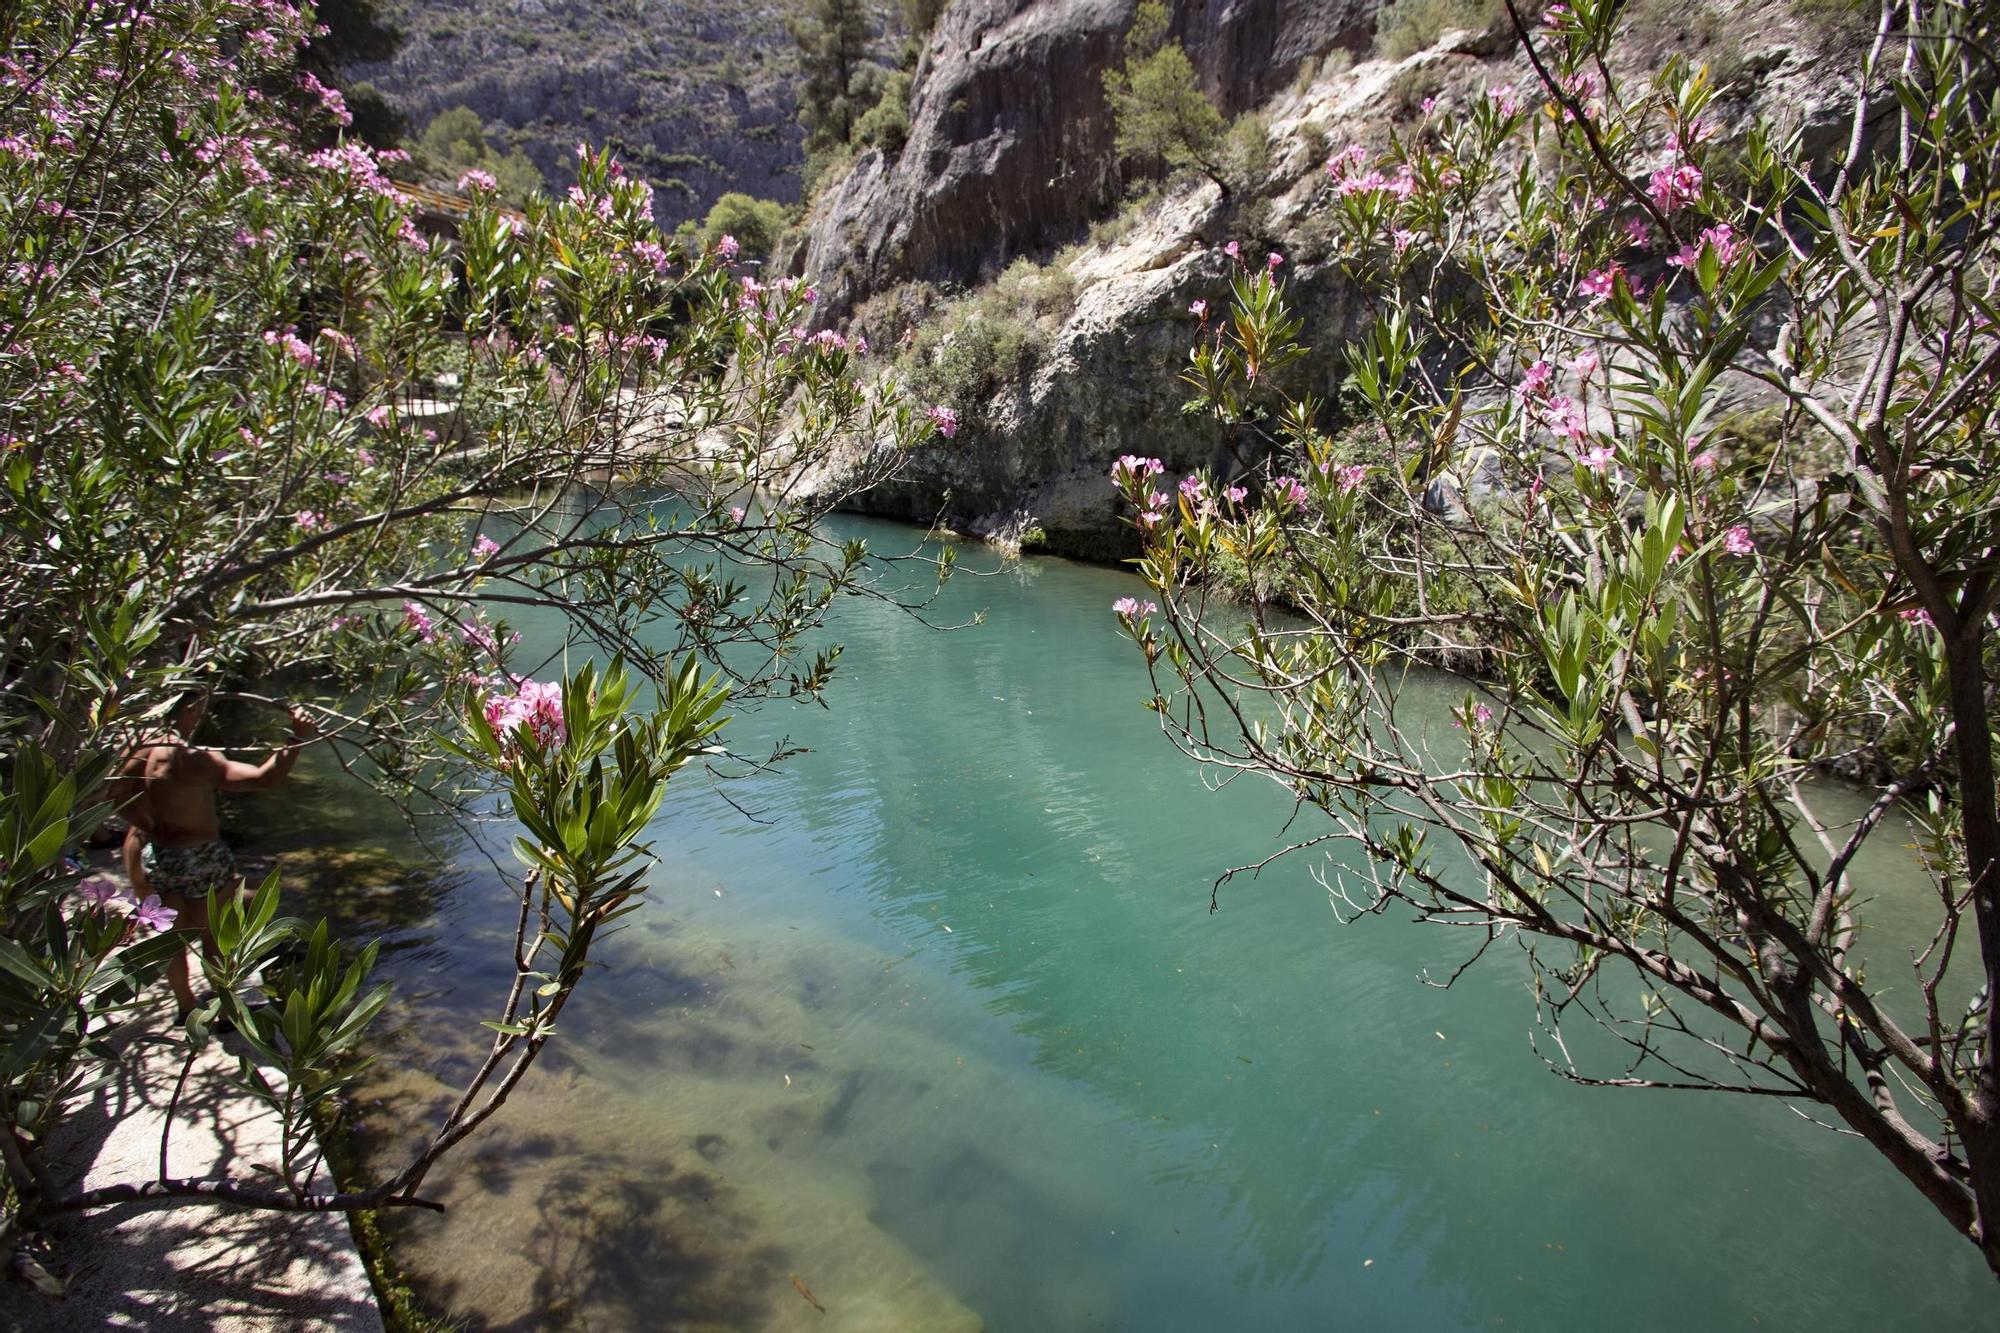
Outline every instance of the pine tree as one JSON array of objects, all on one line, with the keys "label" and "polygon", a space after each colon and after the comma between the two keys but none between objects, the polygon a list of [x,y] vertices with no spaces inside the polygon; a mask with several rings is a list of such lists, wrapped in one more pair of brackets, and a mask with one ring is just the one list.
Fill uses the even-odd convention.
[{"label": "pine tree", "polygon": [[808,150],[821,151],[848,143],[855,122],[873,103],[870,93],[879,90],[881,67],[869,58],[875,35],[873,19],[864,0],[806,0],[787,26],[799,48],[802,75],[800,118],[808,133]]}]

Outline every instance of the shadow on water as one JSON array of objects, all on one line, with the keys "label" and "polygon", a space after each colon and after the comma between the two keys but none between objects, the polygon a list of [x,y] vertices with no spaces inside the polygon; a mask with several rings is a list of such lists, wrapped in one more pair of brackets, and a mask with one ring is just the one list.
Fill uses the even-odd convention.
[{"label": "shadow on water", "polygon": [[[969,592],[994,604],[988,633],[942,637],[855,614],[846,662],[875,688],[842,696],[781,780],[747,787],[773,824],[752,828],[710,799],[672,802],[653,833],[674,854],[633,926],[611,938],[536,1070],[479,1138],[430,1181],[450,1213],[394,1219],[404,1262],[441,1310],[485,1328],[971,1329],[1082,1329],[1602,1327],[1613,1310],[1652,1330],[1741,1320],[1775,1302],[1818,1327],[1975,1327],[1983,1279],[1845,1144],[1799,1131],[1779,1109],[1567,1089],[1541,1071],[1525,1041],[1530,1009],[1519,971],[1502,958],[1443,996],[1415,980],[1450,945],[1392,920],[1340,929],[1312,885],[1276,872],[1230,890],[1220,919],[1206,913],[1210,876],[1267,848],[1284,812],[1245,787],[1213,794],[1169,761],[1137,701],[1130,646],[1104,624],[1117,576],[1053,564]],[[406,1152],[472,1071],[505,985],[511,890],[484,861],[467,856],[424,874],[400,851],[300,874],[298,897],[396,942],[383,967],[400,991],[358,1108],[362,1134],[384,1163]],[[1799,1221],[1802,1197],[1814,1218],[1869,1217],[1874,1283],[1838,1263],[1833,1222]],[[1715,1275],[1715,1256],[1755,1252],[1785,1283]]]},{"label": "shadow on water", "polygon": [[[532,1277],[527,1293],[530,1309],[520,1316],[481,1325],[503,1330],[598,1327],[682,1327],[755,1328],[766,1324],[775,1292],[785,1284],[786,1252],[762,1239],[715,1173],[662,1161],[649,1162],[643,1179],[632,1175],[633,1160],[594,1150],[580,1141],[545,1135],[507,1138],[476,1153],[472,1178],[480,1189],[505,1197],[523,1177],[532,1177],[522,1231],[517,1224],[504,1242]],[[485,1295],[469,1282],[445,1278],[437,1290],[446,1309],[480,1309]]]}]

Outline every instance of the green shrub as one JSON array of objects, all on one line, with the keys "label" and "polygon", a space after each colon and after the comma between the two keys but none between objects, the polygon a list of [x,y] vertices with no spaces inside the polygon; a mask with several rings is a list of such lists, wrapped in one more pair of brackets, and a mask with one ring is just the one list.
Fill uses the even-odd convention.
[{"label": "green shrub", "polygon": [[1379,12],[1376,31],[1376,48],[1379,55],[1399,59],[1428,49],[1448,32],[1462,29],[1484,34],[1504,19],[1504,10],[1498,0],[1393,0]]},{"label": "green shrub", "polygon": [[1046,352],[1050,335],[1073,310],[1076,282],[1066,268],[1019,259],[990,284],[960,301],[941,317],[920,325],[900,358],[912,393],[920,399],[948,404],[969,421],[979,421],[995,394],[1008,384],[1029,377]]},{"label": "green shrub", "polygon": [[417,177],[450,189],[467,171],[483,171],[494,177],[503,200],[519,206],[544,185],[539,171],[525,154],[516,148],[503,156],[488,141],[482,121],[474,110],[461,106],[447,109],[432,119],[411,149],[411,169]]},{"label": "green shrub", "polygon": [[732,191],[722,194],[710,209],[699,232],[706,243],[713,244],[726,234],[734,237],[739,244],[742,257],[760,259],[769,256],[791,219],[792,210],[778,201],[755,198],[745,193]]},{"label": "green shrub", "polygon": [[911,78],[907,72],[895,71],[885,79],[880,99],[856,121],[852,140],[856,147],[878,147],[886,156],[893,157],[900,153],[909,133],[909,93]]}]

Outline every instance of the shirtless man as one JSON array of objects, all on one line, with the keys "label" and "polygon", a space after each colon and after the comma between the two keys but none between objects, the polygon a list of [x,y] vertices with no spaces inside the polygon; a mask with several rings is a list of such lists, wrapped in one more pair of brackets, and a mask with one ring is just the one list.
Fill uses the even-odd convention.
[{"label": "shirtless man", "polygon": [[[165,733],[140,740],[124,759],[113,782],[113,794],[130,826],[123,845],[124,864],[136,895],[155,893],[175,912],[178,926],[201,930],[204,951],[210,950],[206,897],[209,891],[236,892],[240,881],[231,852],[220,837],[215,793],[263,790],[282,784],[294,766],[300,750],[318,731],[301,707],[290,707],[292,743],[276,748],[261,765],[246,764],[188,742],[205,714],[207,694],[195,692],[182,697]],[[183,1020],[196,1004],[187,956],[183,951],[168,966],[168,978]]]}]

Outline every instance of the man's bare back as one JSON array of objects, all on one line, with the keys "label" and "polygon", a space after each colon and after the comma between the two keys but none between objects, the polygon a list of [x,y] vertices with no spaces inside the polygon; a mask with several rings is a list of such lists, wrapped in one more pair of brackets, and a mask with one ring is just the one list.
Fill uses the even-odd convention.
[{"label": "man's bare back", "polygon": [[[295,706],[289,709],[293,742],[277,748],[260,766],[232,760],[219,751],[190,744],[206,704],[199,697],[176,712],[166,733],[141,738],[128,753],[110,784],[112,798],[130,825],[123,848],[126,873],[138,895],[154,894],[175,913],[178,926],[199,929],[208,948],[206,903],[209,892],[234,892],[238,883],[234,861],[220,837],[216,793],[264,790],[282,783],[296,762],[299,750],[318,733],[307,713]],[[184,1017],[195,1003],[186,957],[180,954],[169,966],[168,978]]]},{"label": "man's bare back", "polygon": [[261,766],[231,760],[217,750],[193,746],[185,739],[198,725],[203,707],[198,703],[182,711],[167,734],[143,738],[127,755],[113,783],[113,797],[127,821],[156,846],[182,847],[215,841],[220,835],[215,793],[263,790],[283,783],[295,763],[301,745],[316,735],[316,728],[302,708],[289,709],[294,743],[275,749]]}]

